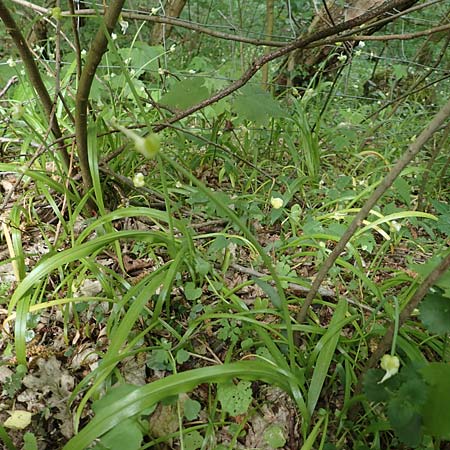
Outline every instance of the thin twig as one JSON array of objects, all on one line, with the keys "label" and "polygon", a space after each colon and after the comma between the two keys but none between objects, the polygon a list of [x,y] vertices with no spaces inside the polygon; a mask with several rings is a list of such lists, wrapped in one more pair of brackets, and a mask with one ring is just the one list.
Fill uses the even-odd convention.
[{"label": "thin twig", "polygon": [[16,76],[12,76],[7,82],[4,88],[0,90],[0,98],[1,98],[5,95],[12,85],[13,85],[18,81],[18,77]]},{"label": "thin twig", "polygon": [[[241,265],[233,262],[230,266],[234,269],[240,272],[257,278],[270,277],[270,274],[265,274],[250,268]],[[288,282],[288,289],[295,292],[299,294],[305,294],[309,292],[310,288],[294,283]],[[332,298],[336,298],[336,293],[330,289],[321,287],[319,290],[319,295],[322,297]],[[372,307],[367,306],[349,298],[344,298],[347,302],[372,313],[374,311]]]}]

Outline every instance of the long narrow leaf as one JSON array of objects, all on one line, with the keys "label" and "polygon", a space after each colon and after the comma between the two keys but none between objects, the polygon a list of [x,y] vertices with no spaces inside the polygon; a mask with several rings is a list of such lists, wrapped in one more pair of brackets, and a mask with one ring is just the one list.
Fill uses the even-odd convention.
[{"label": "long narrow leaf", "polygon": [[106,234],[86,243],[56,254],[43,261],[28,274],[17,287],[11,298],[9,305],[9,314],[11,314],[17,305],[15,330],[16,334],[15,343],[17,360],[21,364],[26,364],[25,343],[26,319],[29,309],[28,293],[32,287],[36,285],[42,278],[46,277],[55,269],[87,256],[107,245],[115,242],[119,239],[126,239],[149,240],[166,242],[169,239],[161,233],[148,231],[142,232],[131,230],[125,230]]},{"label": "long narrow leaf", "polygon": [[320,431],[320,428],[325,418],[323,415],[316,424],[301,448],[301,450],[311,450],[314,448],[313,446],[315,442]]},{"label": "long narrow leaf", "polygon": [[339,338],[340,331],[346,322],[344,320],[347,309],[347,303],[345,299],[341,298],[338,303],[327,331],[321,338],[317,344],[316,349],[320,349],[311,381],[309,389],[307,402],[310,415],[313,413],[317,403],[335,351]]},{"label": "long narrow leaf", "polygon": [[169,241],[162,233],[151,231],[146,231],[124,230],[103,235],[85,243],[58,253],[46,259],[33,269],[17,287],[11,299],[9,307],[10,312],[15,307],[17,303],[27,292],[31,288],[43,277],[48,275],[57,268],[89,255],[95,251],[119,239],[133,239],[137,240],[163,242],[169,245]]},{"label": "long narrow leaf", "polygon": [[[128,208],[120,208],[104,215],[100,217],[88,225],[77,238],[77,243],[81,243],[98,227],[108,222],[125,218],[134,217],[146,217],[158,224],[161,222],[168,223],[168,217],[167,212],[145,207],[130,207]],[[175,219],[173,219],[175,223],[179,222]]]},{"label": "long narrow leaf", "polygon": [[79,434],[74,437],[64,446],[63,450],[78,450],[86,448],[91,442],[127,419],[141,413],[163,399],[175,395],[190,391],[198,385],[203,383],[222,382],[236,377],[251,380],[262,380],[279,386],[289,393],[289,384],[287,376],[274,365],[258,361],[241,361],[239,362],[196,369],[172,375],[139,388],[110,405],[109,409],[99,412]]},{"label": "long narrow leaf", "polygon": [[[145,305],[160,286],[167,270],[160,270],[160,271],[152,273],[141,281],[137,287],[136,292],[140,292],[133,301],[125,315],[122,319],[112,335],[110,343],[106,354],[101,364],[98,369],[94,383],[83,398],[78,407],[75,419],[76,429],[83,410],[90,397],[108,376],[120,360],[116,357],[120,354],[121,349],[130,335],[131,330],[141,314]],[[115,361],[115,364],[111,364],[110,361]]]}]

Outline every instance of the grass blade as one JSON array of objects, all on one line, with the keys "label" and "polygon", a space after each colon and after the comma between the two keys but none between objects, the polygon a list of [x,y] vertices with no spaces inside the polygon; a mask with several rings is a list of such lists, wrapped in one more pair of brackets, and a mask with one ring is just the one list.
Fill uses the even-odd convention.
[{"label": "grass blade", "polygon": [[309,412],[312,416],[318,400],[334,354],[339,338],[339,334],[343,326],[346,322],[344,321],[347,308],[347,304],[346,300],[341,298],[338,303],[327,331],[320,339],[316,346],[316,350],[319,351],[308,393],[307,403]]}]

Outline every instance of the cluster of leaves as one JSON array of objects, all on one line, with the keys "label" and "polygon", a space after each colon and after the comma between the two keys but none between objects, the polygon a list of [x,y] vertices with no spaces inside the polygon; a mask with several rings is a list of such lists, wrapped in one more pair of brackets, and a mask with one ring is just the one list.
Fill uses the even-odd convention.
[{"label": "cluster of leaves", "polygon": [[[314,447],[317,438],[338,435],[343,423],[329,424],[330,411],[316,413],[324,395],[344,384],[344,409],[349,405],[356,360],[365,348],[364,316],[340,297],[335,303],[318,303],[333,319],[324,321],[312,310],[309,324],[295,324],[283,293],[292,282],[310,286],[308,279],[330,254],[330,244],[340,239],[365,196],[377,187],[381,174],[423,124],[423,104],[410,105],[418,120],[386,120],[380,115],[380,126],[393,128],[376,145],[387,150],[355,150],[376,133],[363,122],[377,105],[356,104],[360,81],[370,72],[369,59],[355,59],[344,90],[352,96],[333,97],[334,83],[315,80],[301,98],[294,89],[279,101],[253,81],[231,95],[181,123],[181,129],[167,134],[159,164],[143,162],[135,152],[125,152],[109,163],[111,168],[130,179],[137,166],[144,172],[133,187],[150,187],[165,202],[166,212],[150,208],[153,199],[142,191],[124,192],[127,204],[145,206],[105,210],[108,186],[100,176],[98,161],[123,144],[123,134],[142,144],[140,154],[156,157],[161,144],[152,133],[145,139],[128,128],[161,121],[167,110],[174,114],[204,100],[228,83],[223,79],[240,77],[231,58],[220,68],[215,65],[223,46],[215,45],[209,57],[138,41],[144,31],[136,29],[135,39],[120,35],[96,73],[90,99],[95,118],[88,129],[94,187],[92,197],[99,207],[99,216],[85,221],[81,237],[74,230],[84,204],[67,190],[62,173],[45,174],[42,167],[59,166],[51,151],[42,154],[33,168],[25,169],[27,183],[34,183],[35,194],[27,193],[16,203],[31,205],[27,223],[37,222],[51,250],[29,273],[22,244],[21,206],[11,210],[13,240],[22,279],[8,306],[17,311],[16,346],[20,361],[25,362],[25,334],[38,326],[29,319],[28,308],[64,308],[69,301],[78,335],[84,334],[78,318],[96,302],[113,304],[112,308],[93,308],[96,321],[108,331],[109,349],[99,349],[103,363],[80,382],[71,399],[86,392],[74,417],[77,423],[90,399],[95,416],[67,445],[72,449],[84,448],[98,437],[93,449],[139,449],[144,439],[154,444],[176,438],[186,450],[205,448],[206,423],[223,425],[225,417],[238,417],[225,423],[234,440],[228,447],[220,443],[215,450],[230,448],[243,433],[255,399],[250,378],[280,385],[293,396],[302,419],[301,431],[305,449]],[[415,211],[414,178],[422,173],[422,167],[411,169],[394,183],[386,201],[376,206],[329,274],[337,293],[346,290],[369,305],[372,299],[380,300],[372,317],[384,307],[387,317],[395,316],[385,294],[391,288],[406,303],[409,293],[400,290],[406,276],[397,273],[378,285],[367,274],[378,274],[385,269],[380,262],[399,244],[424,245],[440,243],[449,230],[449,208],[445,201],[430,201],[437,216]],[[399,375],[380,384],[382,371],[370,371],[365,378],[365,393],[370,401],[384,404],[388,421],[400,440],[411,447],[420,445],[425,435],[450,440],[447,412],[450,373],[444,363],[403,368]],[[47,142],[47,133],[32,88],[18,66],[7,64],[0,75],[1,84],[14,74],[22,81],[8,93],[15,110],[5,136],[25,140],[18,163],[0,165],[2,171],[21,174],[31,139]],[[196,350],[185,344],[193,334],[201,336],[211,324],[222,349],[226,348],[225,362],[248,352],[260,359],[246,365],[207,367],[177,374]],[[445,339],[450,330],[449,301],[450,284],[445,276],[420,305],[420,317],[427,330]],[[155,270],[133,286],[128,277],[98,263],[97,255],[112,249],[123,264],[120,240],[131,240],[137,258],[152,257]],[[144,371],[170,371],[166,378],[141,387],[121,383],[120,360],[139,349],[149,331],[164,332],[164,338],[151,337],[152,347],[146,349]],[[229,290],[227,274],[231,261],[242,262],[239,253],[251,267],[273,269],[270,276],[246,280]],[[74,53],[64,47],[60,79],[66,105],[70,111],[75,68]],[[61,225],[62,235],[38,217],[36,202],[29,201],[28,195],[46,197]],[[286,444],[286,432],[277,422],[265,427],[261,447],[280,448]],[[71,298],[75,278],[98,277],[102,285],[98,292]],[[224,224],[221,232],[203,233],[190,230],[191,218],[218,219]],[[397,63],[383,73],[392,92],[410,70]],[[21,390],[25,374],[21,365],[3,386],[10,399]],[[208,400],[200,402],[178,394],[192,391],[198,383],[212,383]],[[144,232],[127,226],[118,232],[114,225],[142,216],[154,225]],[[264,294],[246,303],[240,296],[248,286],[257,287]],[[292,322],[304,334],[305,344],[300,348],[293,345]],[[437,261],[409,267],[424,278]],[[30,433],[24,435],[24,449],[34,450],[36,438]],[[407,226],[426,229],[428,236],[415,238]],[[72,133],[73,123],[57,111],[67,133]],[[45,304],[50,283],[57,290],[51,304]],[[180,307],[171,296],[181,292],[186,302]],[[106,386],[118,382],[119,386],[97,399]],[[43,75],[46,86],[54,87],[54,77]],[[347,340],[349,323],[358,337]],[[209,167],[212,180],[200,173],[203,166]],[[379,89],[373,99],[386,100],[386,94]],[[58,207],[60,194],[65,198],[63,214]],[[293,309],[299,305],[298,296],[292,294]],[[294,1],[293,13],[305,13]],[[112,124],[123,133],[110,134]],[[239,55],[243,62],[254,50]],[[334,104],[332,115],[327,113],[327,104]],[[64,328],[72,327],[66,314]],[[41,380],[41,390],[52,382]],[[84,30],[84,43],[92,30]],[[266,314],[274,321],[258,320]],[[180,323],[185,312],[189,323]],[[198,135],[188,134],[191,125]],[[9,116],[2,102],[0,111]],[[60,239],[48,239],[53,232]],[[154,100],[163,107],[154,109]],[[300,279],[299,268],[307,275]]]},{"label": "cluster of leaves", "polygon": [[418,447],[423,443],[424,434],[446,440],[450,439],[450,412],[448,405],[450,398],[450,366],[445,363],[429,363],[431,364],[405,366],[398,374],[381,383],[384,372],[380,369],[370,369],[364,377],[364,392],[369,401],[378,403],[382,402],[385,406],[385,410],[389,423],[401,442],[411,447]]}]

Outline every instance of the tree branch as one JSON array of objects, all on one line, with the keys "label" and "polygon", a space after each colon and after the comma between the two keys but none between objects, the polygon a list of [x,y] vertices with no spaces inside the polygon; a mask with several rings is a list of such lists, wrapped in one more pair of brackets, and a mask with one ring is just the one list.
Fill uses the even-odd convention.
[{"label": "tree branch", "polygon": [[87,112],[89,95],[96,70],[107,48],[108,40],[105,34],[105,31],[110,34],[115,27],[125,0],[113,0],[106,12],[104,16],[104,25],[99,28],[90,48],[86,59],[86,63],[82,71],[76,96],[75,113],[75,132],[79,162],[85,190],[89,190],[92,186],[92,179],[90,171],[88,157],[87,134]]},{"label": "tree branch", "polygon": [[279,49],[255,59],[247,70],[240,78],[207,99],[175,115],[162,124],[155,125],[152,129],[156,132],[163,130],[170,124],[172,124],[228,96],[246,84],[259,70],[264,64],[281,57],[295,50],[304,49],[310,44],[314,42],[359,26],[393,9],[400,8],[404,5],[409,3],[411,0],[389,0],[379,7],[369,11],[353,19],[344,22],[332,27],[317,31],[308,36],[302,37],[287,45]]}]

